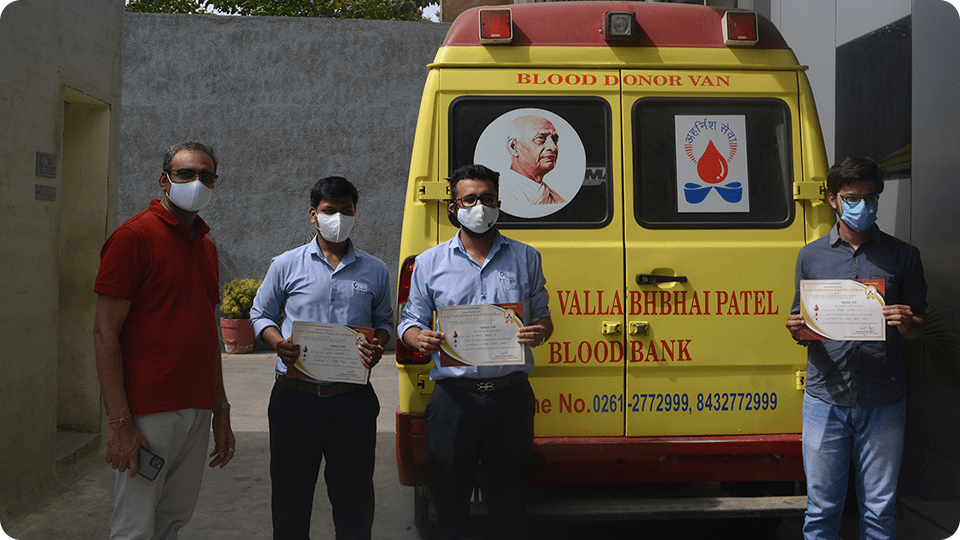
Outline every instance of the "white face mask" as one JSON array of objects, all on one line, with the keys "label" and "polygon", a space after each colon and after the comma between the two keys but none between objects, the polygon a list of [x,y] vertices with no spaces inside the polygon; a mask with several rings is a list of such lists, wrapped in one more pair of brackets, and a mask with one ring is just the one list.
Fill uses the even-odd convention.
[{"label": "white face mask", "polygon": [[170,191],[168,197],[173,204],[186,211],[193,212],[198,212],[208,205],[212,197],[213,189],[209,188],[198,179],[185,183],[176,183],[171,180],[169,173],[166,173],[171,185]]},{"label": "white face mask", "polygon": [[332,214],[316,213],[317,218],[316,227],[319,233],[327,242],[338,243],[346,241],[349,237],[355,222],[355,216],[350,216],[340,213]]},{"label": "white face mask", "polygon": [[499,209],[496,207],[489,207],[479,203],[474,206],[469,208],[458,208],[457,214],[457,218],[462,226],[477,234],[483,234],[492,228],[497,221],[499,214]]}]

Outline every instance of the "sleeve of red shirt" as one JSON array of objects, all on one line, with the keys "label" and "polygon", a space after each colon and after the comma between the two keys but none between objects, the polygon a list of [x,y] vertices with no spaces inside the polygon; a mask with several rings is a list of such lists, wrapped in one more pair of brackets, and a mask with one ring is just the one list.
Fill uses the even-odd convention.
[{"label": "sleeve of red shirt", "polygon": [[146,265],[140,245],[139,237],[134,231],[122,226],[112,233],[101,249],[101,262],[95,284],[95,292],[108,295],[127,300],[132,302],[142,280]]}]

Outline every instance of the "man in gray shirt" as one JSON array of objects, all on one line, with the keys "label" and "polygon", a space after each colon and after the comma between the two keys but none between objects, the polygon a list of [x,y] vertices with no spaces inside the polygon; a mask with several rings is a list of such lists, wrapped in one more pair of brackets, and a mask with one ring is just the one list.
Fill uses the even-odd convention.
[{"label": "man in gray shirt", "polygon": [[[919,249],[880,231],[875,224],[879,196],[884,187],[881,169],[869,158],[848,158],[830,169],[827,180],[828,200],[840,218],[835,228],[827,235],[800,249],[795,272],[796,294],[786,325],[794,339],[809,350],[803,412],[803,456],[808,488],[808,503],[804,528],[804,539],[837,539],[846,494],[849,463],[854,462],[856,488],[864,537],[892,539],[896,537],[896,489],[902,457],[905,419],[906,369],[902,356],[902,339],[917,339],[925,328],[926,289]],[[883,280],[884,314],[888,327],[885,341],[850,341],[802,340],[800,331],[806,324],[800,312],[800,280]]]}]

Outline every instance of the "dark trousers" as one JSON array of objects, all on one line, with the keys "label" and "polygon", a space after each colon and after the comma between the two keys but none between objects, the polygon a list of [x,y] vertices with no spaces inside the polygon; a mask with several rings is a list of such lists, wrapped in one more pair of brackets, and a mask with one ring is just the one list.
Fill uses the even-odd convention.
[{"label": "dark trousers", "polygon": [[526,538],[526,487],[531,463],[535,398],[529,382],[525,381],[491,392],[480,392],[461,388],[441,382],[436,385],[426,408],[428,458],[437,512],[436,535],[437,540],[460,539],[469,514],[469,503],[472,490],[477,481],[478,462],[482,464],[481,485],[487,498],[494,538]]},{"label": "dark trousers", "polygon": [[337,396],[321,397],[276,383],[272,392],[268,410],[270,434],[273,531],[275,540],[295,540],[308,539],[314,494],[322,460],[327,459],[324,474],[338,540],[370,539],[375,507],[373,478],[377,428],[375,423],[381,407],[372,386]]}]

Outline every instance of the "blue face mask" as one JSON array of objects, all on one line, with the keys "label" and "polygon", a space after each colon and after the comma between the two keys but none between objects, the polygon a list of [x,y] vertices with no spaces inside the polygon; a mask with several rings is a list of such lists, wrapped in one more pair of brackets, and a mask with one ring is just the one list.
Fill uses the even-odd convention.
[{"label": "blue face mask", "polygon": [[876,222],[877,216],[878,203],[873,203],[869,204],[862,200],[857,205],[842,200],[843,213],[840,218],[851,228],[857,232],[862,232],[870,228]]}]

